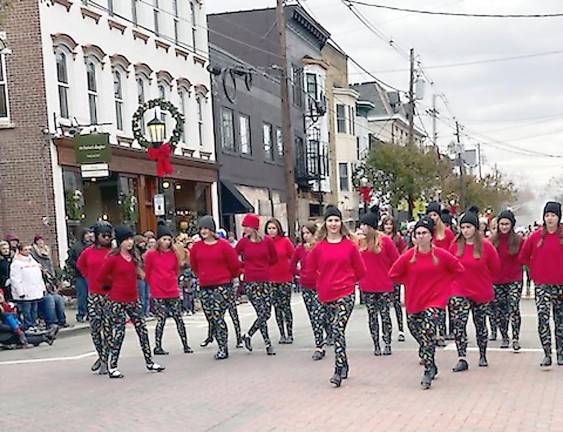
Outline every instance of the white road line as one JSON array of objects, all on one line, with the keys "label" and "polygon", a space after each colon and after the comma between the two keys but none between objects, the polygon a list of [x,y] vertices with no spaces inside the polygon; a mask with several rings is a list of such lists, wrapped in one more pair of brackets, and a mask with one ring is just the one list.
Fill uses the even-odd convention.
[{"label": "white road line", "polygon": [[90,357],[97,355],[95,351],[90,352],[74,356],[62,357],[41,358],[35,359],[27,359],[8,361],[4,361],[0,362],[0,365],[5,365],[28,364],[39,363],[56,362],[67,361],[78,360]]}]

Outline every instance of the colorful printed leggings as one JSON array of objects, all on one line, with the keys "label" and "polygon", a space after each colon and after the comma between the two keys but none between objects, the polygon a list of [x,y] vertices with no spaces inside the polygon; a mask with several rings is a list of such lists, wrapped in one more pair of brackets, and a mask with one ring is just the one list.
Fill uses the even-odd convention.
[{"label": "colorful printed leggings", "polygon": [[519,340],[520,329],[521,325],[520,302],[522,291],[522,281],[519,281],[507,284],[494,284],[495,297],[496,319],[497,325],[500,330],[503,339],[508,339],[508,331],[509,321],[511,322],[512,330],[512,336],[513,340]]},{"label": "colorful printed leggings", "polygon": [[390,293],[384,292],[364,292],[364,298],[368,313],[368,320],[370,332],[373,340],[374,346],[379,348],[379,322],[378,315],[381,316],[383,340],[386,345],[391,345],[392,326],[389,306],[390,300]]},{"label": "colorful printed leggings", "polygon": [[390,296],[392,304],[395,310],[396,317],[399,331],[404,332],[403,312],[401,302],[401,284],[394,284],[394,289]]},{"label": "colorful printed leggings", "polygon": [[225,354],[228,352],[227,344],[228,342],[228,329],[224,317],[226,311],[229,305],[230,298],[233,292],[233,288],[231,284],[226,284],[218,286],[200,289],[200,297],[205,315],[209,323],[209,338],[215,337],[218,344],[220,353]]},{"label": "colorful printed leggings", "polygon": [[315,341],[315,345],[317,349],[323,349],[325,341],[324,333],[326,332],[327,338],[329,334],[326,330],[328,321],[327,320],[325,306],[319,302],[317,292],[312,289],[302,289],[303,298],[309,317]]},{"label": "colorful printed leggings", "polygon": [[355,293],[352,293],[333,302],[326,303],[328,314],[331,324],[331,332],[334,339],[335,355],[335,366],[337,370],[342,370],[343,367],[348,366],[348,363],[346,351],[346,342],[345,335],[346,327],[353,310],[355,301]]},{"label": "colorful printed leggings", "polygon": [[[224,286],[230,286],[230,292],[225,293],[225,300],[227,303],[227,309],[228,311],[235,330],[235,334],[237,339],[238,344],[241,340],[241,327],[238,312],[236,300],[236,290],[231,283]],[[206,313],[206,318],[208,322],[208,334],[207,339],[211,341],[214,337],[214,329],[209,317],[208,317]],[[201,298],[201,288],[199,294]]]},{"label": "colorful printed leggings", "polygon": [[111,333],[111,319],[109,307],[109,298],[105,295],[91,293],[88,295],[87,302],[87,309],[90,322],[90,330],[93,343],[100,359],[103,363],[107,363],[108,359],[108,355]]},{"label": "colorful printed leggings", "polygon": [[271,315],[271,291],[270,284],[266,282],[248,282],[245,287],[247,296],[256,312],[257,316],[247,334],[251,337],[259,330],[263,337],[266,346],[271,346],[271,341],[268,332],[268,324],[267,322]]},{"label": "colorful printed leggings", "polygon": [[451,308],[453,332],[459,357],[466,357],[468,344],[467,337],[467,325],[470,311],[472,311],[474,324],[475,324],[477,339],[477,344],[481,353],[484,354],[486,351],[488,334],[486,324],[486,319],[488,307],[488,303],[482,304],[477,304],[473,301],[464,297],[451,297],[449,303]]},{"label": "colorful printed leggings", "polygon": [[274,308],[276,321],[280,332],[280,337],[286,337],[284,336],[293,337],[293,316],[291,308],[291,292],[292,284],[288,282],[286,283],[271,283],[271,296],[272,304]]},{"label": "colorful printed leggings", "polygon": [[136,331],[146,364],[149,365],[153,364],[151,353],[148,331],[146,325],[145,320],[140,302],[122,303],[109,301],[108,306],[111,318],[111,333],[109,353],[109,365],[110,369],[116,369],[118,366],[118,360],[125,335],[127,316],[131,320]]},{"label": "colorful printed leggings", "polygon": [[556,349],[558,354],[563,353],[563,285],[545,285],[541,284],[535,286],[535,296],[538,315],[538,329],[540,340],[546,355],[551,355],[552,345],[550,322],[550,309],[553,309],[553,317],[555,328],[555,335]]},{"label": "colorful printed leggings", "polygon": [[428,310],[413,314],[407,314],[407,325],[412,335],[419,344],[419,357],[423,362],[426,370],[428,370],[435,366],[435,359],[437,328],[441,309],[435,308],[426,309]]},{"label": "colorful printed leggings", "polygon": [[175,321],[178,333],[184,348],[188,346],[187,334],[184,322],[182,318],[182,301],[180,297],[175,298],[157,299],[152,299],[153,312],[157,319],[157,322],[155,332],[155,344],[157,348],[162,348],[162,339],[166,320],[169,316]]}]

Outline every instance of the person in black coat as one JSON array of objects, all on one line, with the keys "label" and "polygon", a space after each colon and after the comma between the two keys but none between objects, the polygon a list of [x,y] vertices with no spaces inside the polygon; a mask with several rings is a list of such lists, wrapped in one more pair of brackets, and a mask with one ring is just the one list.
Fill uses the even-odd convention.
[{"label": "person in black coat", "polygon": [[91,229],[85,228],[80,232],[80,236],[69,251],[68,257],[66,263],[68,268],[76,274],[74,284],[76,289],[77,303],[77,311],[76,318],[77,322],[83,322],[87,315],[87,304],[88,288],[86,280],[82,275],[76,266],[76,264],[81,253],[93,243],[93,234]]},{"label": "person in black coat", "polygon": [[11,289],[9,281],[10,275],[10,267],[12,259],[9,243],[5,241],[0,241],[0,290],[2,290],[7,301],[12,301]]}]

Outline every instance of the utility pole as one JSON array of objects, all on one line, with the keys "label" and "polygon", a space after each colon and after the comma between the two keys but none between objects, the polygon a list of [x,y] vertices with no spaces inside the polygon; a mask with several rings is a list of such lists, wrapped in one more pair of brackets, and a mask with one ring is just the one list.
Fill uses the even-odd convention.
[{"label": "utility pole", "polygon": [[479,180],[483,179],[482,178],[482,173],[481,154],[481,144],[479,143],[477,143],[477,156],[478,170]]},{"label": "utility pole", "polygon": [[437,141],[438,137],[437,130],[437,119],[438,113],[436,107],[436,103],[437,95],[433,93],[432,98],[432,139],[433,143],[437,148]]},{"label": "utility pole", "polygon": [[289,96],[289,77],[287,55],[286,28],[283,0],[277,0],[276,16],[278,33],[282,75],[281,84],[282,133],[284,150],[284,161],[285,177],[287,193],[287,206],[288,234],[291,240],[295,239],[296,220],[297,210],[297,202],[295,186],[295,179],[294,170],[295,166],[294,149],[292,135],[291,118]]},{"label": "utility pole", "polygon": [[414,82],[415,77],[414,68],[414,50],[412,47],[410,50],[410,71],[409,94],[409,107],[410,115],[409,119],[408,140],[408,145],[413,147],[414,141],[414,127],[415,105]]},{"label": "utility pole", "polygon": [[458,159],[460,171],[460,205],[461,209],[465,209],[465,186],[464,177],[465,175],[463,155],[463,147],[461,143],[460,136],[460,126],[458,121],[456,119],[456,135],[457,141]]}]

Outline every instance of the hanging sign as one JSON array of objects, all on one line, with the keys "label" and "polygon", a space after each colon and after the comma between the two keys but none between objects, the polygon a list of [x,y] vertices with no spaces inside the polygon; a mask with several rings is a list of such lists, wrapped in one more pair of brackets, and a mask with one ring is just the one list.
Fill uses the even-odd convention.
[{"label": "hanging sign", "polygon": [[164,194],[155,194],[153,199],[153,203],[154,211],[155,216],[164,216],[165,214],[165,199]]},{"label": "hanging sign", "polygon": [[76,158],[76,162],[81,165],[86,164],[96,164],[103,163],[108,164],[111,160],[111,151],[109,141],[109,134],[105,133],[99,134],[77,135],[74,138],[74,145]]}]

